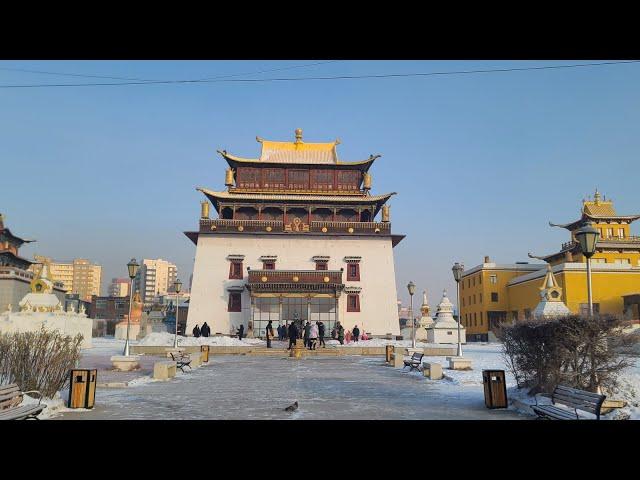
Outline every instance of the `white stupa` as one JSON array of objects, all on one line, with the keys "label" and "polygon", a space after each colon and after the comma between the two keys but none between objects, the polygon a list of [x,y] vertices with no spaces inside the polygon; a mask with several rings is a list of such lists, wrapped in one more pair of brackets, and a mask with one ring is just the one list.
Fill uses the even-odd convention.
[{"label": "white stupa", "polygon": [[559,287],[557,282],[554,276],[550,265],[548,265],[546,275],[542,287],[540,287],[540,293],[541,299],[539,303],[533,311],[533,317],[537,319],[542,318],[551,318],[568,315],[571,313],[568,308],[562,300],[562,293],[563,289]]},{"label": "white stupa", "polygon": [[[446,290],[443,290],[442,300],[438,306],[435,321],[431,326],[427,328],[427,339],[429,343],[453,344],[457,344],[458,340],[458,323],[453,316],[453,305],[448,298]],[[466,343],[466,329],[461,324],[460,329],[460,343]]]},{"label": "white stupa", "polygon": [[429,315],[430,307],[428,303],[427,294],[426,289],[423,292],[423,300],[422,304],[420,308],[421,312],[421,317],[419,321],[419,325],[416,331],[416,340],[427,340],[427,330],[434,322],[433,318]]},{"label": "white stupa", "polygon": [[39,331],[43,325],[47,330],[58,330],[62,333],[73,337],[80,332],[84,337],[80,348],[92,348],[92,320],[87,317],[83,305],[78,313],[72,310],[64,311],[62,304],[56,295],[52,293],[54,284],[50,274],[49,267],[46,262],[40,271],[30,283],[31,292],[26,294],[19,303],[20,311],[14,313],[10,304],[8,310],[0,314],[0,333],[28,332]]}]

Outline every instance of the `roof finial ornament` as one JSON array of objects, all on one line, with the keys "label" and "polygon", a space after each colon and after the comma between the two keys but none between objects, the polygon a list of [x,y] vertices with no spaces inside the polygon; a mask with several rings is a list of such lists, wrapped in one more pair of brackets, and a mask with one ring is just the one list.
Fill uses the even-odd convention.
[{"label": "roof finial ornament", "polygon": [[295,143],[298,144],[303,143],[302,138],[303,130],[299,128],[298,127],[295,131],[295,139],[296,137]]},{"label": "roof finial ornament", "polygon": [[598,205],[600,201],[601,197],[600,193],[598,191],[597,186],[595,192],[594,197],[594,201],[596,205]]}]

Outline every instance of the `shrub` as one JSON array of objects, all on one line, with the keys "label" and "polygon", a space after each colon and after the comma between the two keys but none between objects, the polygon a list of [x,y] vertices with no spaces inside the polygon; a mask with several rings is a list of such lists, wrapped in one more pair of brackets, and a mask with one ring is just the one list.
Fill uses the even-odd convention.
[{"label": "shrub", "polygon": [[56,392],[63,389],[67,385],[69,377],[69,370],[75,367],[80,358],[80,345],[83,338],[80,333],[74,337],[64,335],[56,331],[47,330],[43,328],[36,332],[31,332],[7,334],[0,334],[0,384],[17,383],[23,391],[34,390],[40,391],[45,397],[52,398]]},{"label": "shrub", "polygon": [[595,392],[602,388],[608,391],[615,389],[619,372],[633,363],[629,359],[619,354],[619,347],[627,343],[628,335],[623,333],[624,319],[610,315],[597,315],[592,318],[578,315],[571,315],[553,319],[531,320],[502,326],[498,335],[503,343],[503,356],[508,368],[514,375],[519,388],[528,387],[531,395],[541,392],[551,392],[558,383],[576,388]]}]

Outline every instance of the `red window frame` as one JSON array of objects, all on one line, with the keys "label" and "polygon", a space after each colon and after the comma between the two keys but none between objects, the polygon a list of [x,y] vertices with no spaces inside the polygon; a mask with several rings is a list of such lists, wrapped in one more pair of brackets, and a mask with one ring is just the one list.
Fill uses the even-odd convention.
[{"label": "red window frame", "polygon": [[316,270],[320,270],[324,271],[328,270],[328,262],[323,262],[320,261],[316,262]]},{"label": "red window frame", "polygon": [[243,277],[243,262],[241,261],[230,261],[229,279],[242,279]]},{"label": "red window frame", "polygon": [[264,261],[263,264],[263,269],[266,270],[275,270],[275,261]]},{"label": "red window frame", "polygon": [[241,292],[229,292],[228,308],[228,312],[242,312],[242,307]]},{"label": "red window frame", "polygon": [[360,312],[360,305],[359,294],[348,294],[347,297],[347,312]]},{"label": "red window frame", "polygon": [[360,281],[360,272],[359,263],[348,263],[347,266],[347,281]]}]

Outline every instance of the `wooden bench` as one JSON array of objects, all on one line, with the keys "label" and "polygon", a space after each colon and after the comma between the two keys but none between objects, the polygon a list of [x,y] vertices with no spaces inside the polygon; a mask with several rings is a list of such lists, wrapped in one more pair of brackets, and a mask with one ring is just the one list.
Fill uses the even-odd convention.
[{"label": "wooden bench", "polygon": [[184,367],[189,367],[191,371],[191,365],[190,367],[191,361],[190,356],[181,352],[179,353],[170,352],[172,360],[176,361],[177,367],[179,369],[185,374]]},{"label": "wooden bench", "polygon": [[415,352],[414,352],[409,360],[405,360],[403,361],[404,365],[403,369],[409,366],[410,368],[409,372],[410,372],[415,369],[419,371],[420,369],[422,358],[424,355],[423,353]]},{"label": "wooden bench", "polygon": [[[578,413],[579,410],[595,414],[598,420],[600,419],[601,408],[606,396],[565,386],[557,385],[552,394],[537,394],[535,399],[537,404],[531,406],[532,410],[541,418],[545,417],[558,420],[577,420],[581,419]],[[550,397],[553,405],[538,404],[538,396]],[[569,410],[555,406],[557,404],[561,404],[573,409],[573,413]]]},{"label": "wooden bench", "polygon": [[[42,396],[40,392],[35,390],[22,392],[16,383],[3,386],[0,386],[0,420],[17,420],[33,418],[38,420],[37,415],[41,413],[46,406],[41,404]],[[36,392],[39,396],[39,401],[37,405],[21,405],[24,395]]]}]

